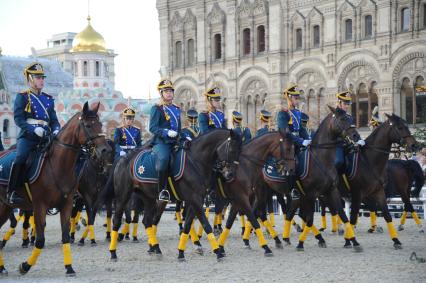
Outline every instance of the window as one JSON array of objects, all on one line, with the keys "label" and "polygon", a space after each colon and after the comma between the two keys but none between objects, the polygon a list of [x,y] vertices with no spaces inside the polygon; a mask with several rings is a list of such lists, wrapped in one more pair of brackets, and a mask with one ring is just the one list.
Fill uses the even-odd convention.
[{"label": "window", "polygon": [[193,39],[189,39],[187,42],[187,65],[189,66],[193,66],[194,64],[194,53],[195,55],[194,48],[194,41]]},{"label": "window", "polygon": [[221,34],[215,34],[214,37],[214,59],[221,59],[222,57],[222,51]]},{"label": "window", "polygon": [[182,66],[182,43],[181,41],[177,41],[175,45],[175,67],[178,68]]},{"label": "window", "polygon": [[409,8],[403,8],[401,11],[401,31],[408,31],[410,26],[410,12]]},{"label": "window", "polygon": [[95,64],[95,73],[98,78],[100,75],[100,65],[99,61],[96,61]]},{"label": "window", "polygon": [[257,27],[257,37],[258,35],[257,42],[257,49],[259,53],[262,52],[264,52],[266,48],[265,47],[265,27],[262,25],[261,25]]},{"label": "window", "polygon": [[83,63],[83,76],[86,76],[84,77],[88,76],[88,63],[89,62],[85,61]]},{"label": "window", "polygon": [[424,3],[423,6],[423,28],[426,28],[426,3]]},{"label": "window", "polygon": [[9,136],[9,120],[7,119],[6,118],[3,122],[3,130],[4,138],[8,138]]},{"label": "window", "polygon": [[298,50],[302,49],[302,30],[303,29],[299,28],[297,29],[296,30],[296,50]]},{"label": "window", "polygon": [[320,29],[319,25],[315,25],[313,28],[313,46],[315,47],[319,47],[320,45]]},{"label": "window", "polygon": [[78,76],[78,66],[77,62],[74,62],[73,65],[74,71],[74,75],[77,76]]},{"label": "window", "polygon": [[371,38],[372,36],[372,16],[370,15],[366,15],[364,21],[364,32],[365,38]]},{"label": "window", "polygon": [[345,19],[345,41],[351,41],[352,39],[352,21],[351,19],[347,19],[346,21]]},{"label": "window", "polygon": [[249,28],[245,28],[243,31],[243,54],[246,55],[250,54],[251,49],[250,42],[250,30]]}]

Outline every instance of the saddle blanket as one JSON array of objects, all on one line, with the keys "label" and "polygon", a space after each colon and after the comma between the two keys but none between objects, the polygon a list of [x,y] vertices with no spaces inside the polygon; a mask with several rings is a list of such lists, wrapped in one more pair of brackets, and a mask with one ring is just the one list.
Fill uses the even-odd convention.
[{"label": "saddle blanket", "polygon": [[[16,156],[16,150],[9,151],[5,151],[0,153],[0,185],[8,185],[10,175],[13,162]],[[27,179],[30,185],[35,182],[39,176],[44,162],[45,157],[45,153],[37,153],[35,158],[31,165],[27,170]]]},{"label": "saddle blanket", "polygon": [[[276,160],[272,157],[267,160],[262,171],[264,178],[270,181],[275,182],[287,182],[286,176],[276,168]],[[309,170],[310,155],[308,150],[302,150],[297,156],[296,174],[301,181],[308,176]]]},{"label": "saddle blanket", "polygon": [[359,159],[359,151],[356,151],[345,155],[345,173],[349,180],[352,180],[355,176],[357,172]]},{"label": "saddle blanket", "polygon": [[[139,153],[134,160],[133,167],[133,176],[136,181],[143,183],[158,183],[158,173],[155,169],[156,158],[155,154],[152,154],[152,149],[147,149]],[[175,181],[181,179],[184,173],[185,166],[186,160],[186,153],[183,149],[179,149],[174,155],[173,163],[171,167],[171,173]]]}]

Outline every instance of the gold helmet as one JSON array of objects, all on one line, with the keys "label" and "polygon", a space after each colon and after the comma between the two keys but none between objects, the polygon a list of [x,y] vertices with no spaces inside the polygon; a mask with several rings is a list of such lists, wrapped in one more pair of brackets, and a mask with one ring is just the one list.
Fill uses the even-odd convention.
[{"label": "gold helmet", "polygon": [[122,111],[123,117],[134,117],[136,113],[135,110],[129,107],[126,108]]},{"label": "gold helmet", "polygon": [[157,86],[157,89],[160,93],[162,90],[169,89],[174,90],[173,84],[170,80],[166,79],[164,79],[160,81]]},{"label": "gold helmet", "polygon": [[243,119],[243,118],[242,114],[237,111],[233,111],[232,114],[233,122],[237,123],[241,123]]},{"label": "gold helmet", "polygon": [[297,85],[295,84],[289,87],[285,89],[284,89],[283,93],[284,97],[288,99],[289,98],[294,96],[295,97],[299,97],[300,95],[300,90],[299,90]]},{"label": "gold helmet", "polygon": [[46,77],[44,71],[43,67],[40,63],[36,62],[33,62],[25,67],[23,72],[26,80],[29,81],[33,80],[32,79],[32,76],[37,76]]},{"label": "gold helmet", "polygon": [[221,90],[217,87],[211,87],[213,88],[208,89],[206,93],[204,94],[207,98],[207,99],[211,100],[209,99],[220,99],[222,94],[221,95]]},{"label": "gold helmet", "polygon": [[336,95],[338,99],[339,102],[343,102],[347,104],[351,104],[352,102],[351,94],[350,90],[346,90],[346,91],[341,92]]}]

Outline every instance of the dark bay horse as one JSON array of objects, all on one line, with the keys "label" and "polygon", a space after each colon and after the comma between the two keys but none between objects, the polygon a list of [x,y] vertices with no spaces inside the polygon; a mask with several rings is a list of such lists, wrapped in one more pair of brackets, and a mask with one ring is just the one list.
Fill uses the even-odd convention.
[{"label": "dark bay horse", "polygon": [[[360,136],[353,125],[348,115],[339,109],[328,106],[331,112],[324,119],[321,123],[313,139],[311,144],[307,149],[310,155],[310,161],[307,176],[302,180],[296,181],[300,194],[300,215],[306,224],[302,232],[299,237],[299,242],[296,248],[299,252],[304,250],[304,241],[311,230],[315,236],[320,242],[320,247],[325,247],[325,243],[318,229],[313,225],[313,221],[316,199],[321,195],[325,196],[328,200],[336,209],[346,228],[345,234],[345,238],[350,239],[358,251],[360,246],[355,237],[353,228],[350,224],[341,204],[341,197],[337,188],[338,180],[337,172],[334,165],[336,148],[338,138],[342,138],[353,143],[359,140]],[[288,210],[284,225],[283,239],[289,243],[291,221],[294,216],[295,210]]]},{"label": "dark bay horse", "polygon": [[[18,206],[10,206],[5,199],[6,189],[3,185],[1,189],[0,202],[0,227],[4,224],[8,218],[12,210],[17,207],[26,210],[33,209],[36,232],[36,237],[35,246],[30,257],[19,266],[20,273],[25,274],[34,266],[44,246],[45,240],[44,231],[46,223],[46,213],[49,208],[57,208],[60,212],[64,261],[67,276],[75,276],[75,272],[72,267],[72,260],[69,233],[70,219],[73,197],[77,187],[78,180],[74,170],[81,144],[93,150],[98,158],[103,158],[103,156],[111,151],[111,149],[105,140],[105,136],[102,131],[102,125],[97,114],[99,103],[95,109],[90,109],[87,102],[83,106],[83,111],[74,115],[61,130],[53,141],[49,149],[39,176],[37,180],[29,187],[29,195],[24,188],[19,188],[18,193],[24,197],[26,201]],[[6,268],[1,264],[0,270],[3,274]],[[4,259],[0,259],[2,264]]]},{"label": "dark bay horse", "polygon": [[[217,150],[223,147],[227,147],[227,160],[220,160],[225,163],[222,165],[225,175],[232,175],[234,161],[238,160],[239,151],[241,147],[241,136],[235,134],[232,130],[220,129],[215,129],[193,140],[190,148],[187,152],[185,168],[182,178],[172,183],[173,187],[179,199],[185,202],[188,208],[186,218],[184,230],[181,235],[178,247],[179,253],[179,259],[183,259],[189,232],[195,214],[201,222],[214,252],[219,260],[223,257],[213,233],[210,225],[204,214],[203,207],[204,197],[207,189],[211,187],[212,168],[215,164],[217,154]],[[152,247],[154,253],[160,256],[161,252],[156,234],[156,228],[154,216],[159,215],[157,209],[157,201],[158,195],[156,183],[141,183],[132,178],[132,168],[133,162],[138,152],[135,153],[120,159],[114,171],[114,178],[115,212],[113,220],[113,229],[111,233],[111,242],[110,246],[111,260],[116,261],[118,257],[116,253],[118,233],[121,223],[123,211],[132,193],[135,192],[140,196],[144,204],[144,214],[143,221],[148,237],[148,242]]]},{"label": "dark bay horse", "polygon": [[[294,178],[295,168],[294,145],[288,133],[284,131],[279,132],[271,132],[255,138],[244,144],[241,152],[238,166],[232,181],[219,184],[219,188],[217,194],[231,202],[232,206],[225,227],[220,236],[218,242],[221,249],[224,253],[224,245],[238,212],[244,214],[247,218],[246,226],[244,236],[244,240],[248,241],[246,234],[250,234],[252,226],[258,238],[259,244],[264,250],[265,256],[271,256],[272,252],[268,246],[255,214],[255,209],[256,195],[254,189],[258,187],[263,175],[262,170],[269,156],[274,157],[278,166],[281,167],[281,172],[288,178]],[[268,230],[279,248],[281,243],[278,236],[274,232],[271,223],[265,217],[261,217],[261,221]],[[261,191],[260,195],[267,195],[267,191]]]},{"label": "dark bay horse", "polygon": [[[373,200],[382,212],[388,228],[389,234],[394,244],[395,249],[400,249],[402,246],[395,228],[393,224],[391,216],[388,209],[385,192],[386,174],[386,165],[388,161],[391,148],[393,143],[397,143],[406,146],[408,150],[415,150],[416,141],[412,135],[405,121],[394,114],[390,115],[386,114],[387,120],[376,128],[366,139],[366,145],[359,150],[359,158],[357,170],[353,177],[349,182],[350,187],[350,191],[344,188],[340,188],[340,192],[347,193],[350,197],[352,202],[351,207],[351,217],[350,221],[352,225],[356,225],[357,218],[362,200],[367,199]],[[346,240],[345,246],[351,246],[350,242]]]}]

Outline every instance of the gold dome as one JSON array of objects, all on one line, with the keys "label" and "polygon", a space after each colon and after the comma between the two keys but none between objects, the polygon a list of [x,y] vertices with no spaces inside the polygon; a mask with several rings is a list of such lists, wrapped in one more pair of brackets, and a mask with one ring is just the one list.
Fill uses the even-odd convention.
[{"label": "gold dome", "polygon": [[93,29],[90,23],[91,19],[89,15],[87,19],[88,20],[88,24],[86,28],[82,31],[76,35],[73,41],[71,52],[107,52],[103,36]]}]

